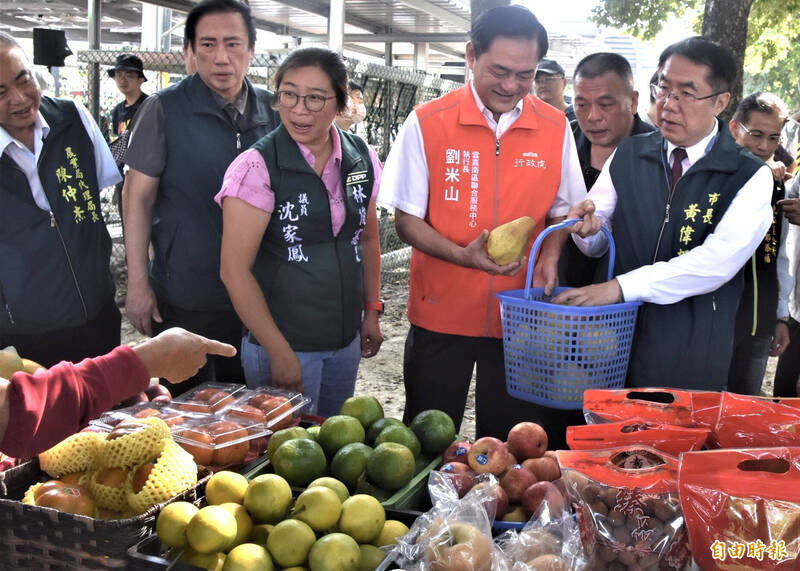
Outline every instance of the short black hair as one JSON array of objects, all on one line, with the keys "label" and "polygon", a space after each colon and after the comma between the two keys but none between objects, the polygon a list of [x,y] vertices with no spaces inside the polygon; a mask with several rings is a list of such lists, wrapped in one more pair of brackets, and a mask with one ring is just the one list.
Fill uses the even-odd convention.
[{"label": "short black hair", "polygon": [[360,91],[363,95],[364,90],[362,86],[356,82],[351,80],[349,81],[348,82],[348,87],[349,91]]},{"label": "short black hair", "polygon": [[598,52],[585,57],[578,63],[573,75],[573,81],[579,77],[589,79],[597,78],[608,73],[615,73],[624,83],[631,94],[634,90],[634,83],[632,69],[627,59],[618,54],[606,52]]},{"label": "short black hair", "polygon": [[256,39],[256,30],[255,25],[249,5],[237,0],[202,0],[190,10],[185,21],[184,42],[189,42],[195,51],[196,30],[199,20],[204,16],[208,14],[219,13],[238,13],[242,16],[248,35],[248,45],[251,49],[254,47]]},{"label": "short black hair", "polygon": [[275,76],[275,89],[278,90],[286,72],[290,70],[306,67],[317,67],[327,74],[330,79],[337,101],[337,110],[342,111],[347,107],[348,89],[347,69],[344,60],[340,54],[326,48],[316,47],[297,48],[287,56],[280,65]]},{"label": "short black hair", "polygon": [[663,71],[666,62],[672,55],[679,55],[696,64],[704,65],[709,69],[708,76],[708,81],[714,91],[729,91],[735,80],[737,72],[737,67],[733,54],[726,48],[704,36],[695,36],[680,41],[669,46],[660,54],[658,63],[659,73]]},{"label": "short black hair", "polygon": [[470,38],[474,51],[476,59],[488,50],[496,37],[535,39],[538,45],[538,59],[544,58],[548,49],[548,39],[546,30],[533,13],[525,7],[517,5],[495,7],[483,13],[473,22],[470,34]]},{"label": "short black hair", "polygon": [[775,94],[768,92],[755,92],[742,99],[734,112],[732,119],[738,123],[743,124],[748,121],[750,112],[755,111],[769,114],[773,114],[784,119],[784,122],[788,117],[788,108],[784,102]]}]

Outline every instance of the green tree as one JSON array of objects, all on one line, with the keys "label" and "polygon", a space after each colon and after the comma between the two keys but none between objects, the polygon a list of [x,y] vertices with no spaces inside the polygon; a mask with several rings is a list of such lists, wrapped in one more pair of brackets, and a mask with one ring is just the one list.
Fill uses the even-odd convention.
[{"label": "green tree", "polygon": [[725,116],[730,116],[741,98],[744,84],[744,91],[769,90],[780,96],[793,108],[800,106],[800,95],[796,89],[797,71],[800,67],[800,52],[797,48],[800,37],[800,0],[602,0],[594,10],[593,20],[599,24],[621,28],[643,39],[655,39],[672,13],[681,18],[691,10],[703,11],[694,24],[695,31],[711,38],[730,49],[738,62],[739,72],[732,90],[732,99]]}]

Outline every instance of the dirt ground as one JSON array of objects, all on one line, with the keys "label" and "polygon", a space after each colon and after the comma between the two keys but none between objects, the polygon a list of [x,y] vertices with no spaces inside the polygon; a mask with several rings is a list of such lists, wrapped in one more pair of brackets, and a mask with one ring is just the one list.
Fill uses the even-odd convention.
[{"label": "dirt ground", "polygon": [[[363,359],[361,363],[356,386],[356,395],[373,395],[383,404],[386,416],[401,418],[405,399],[402,377],[402,368],[404,345],[408,327],[406,315],[407,287],[405,283],[382,285],[382,294],[386,303],[386,309],[381,321],[381,325],[384,341],[379,354],[369,359]],[[463,423],[458,433],[467,437],[474,437],[475,423],[474,380],[470,391]],[[122,332],[123,343],[134,344],[144,339],[123,317]],[[773,381],[777,359],[770,357],[762,390],[764,394],[771,395]]]}]

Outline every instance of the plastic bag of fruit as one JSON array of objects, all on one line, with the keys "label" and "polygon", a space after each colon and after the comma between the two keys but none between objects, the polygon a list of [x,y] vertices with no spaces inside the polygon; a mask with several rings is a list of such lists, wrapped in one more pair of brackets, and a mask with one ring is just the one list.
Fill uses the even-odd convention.
[{"label": "plastic bag of fruit", "polygon": [[592,424],[622,421],[634,418],[640,418],[648,421],[681,426],[693,426],[698,423],[693,412],[696,408],[711,409],[719,400],[719,392],[695,391],[655,388],[631,388],[618,390],[606,389],[593,389],[585,391],[583,409],[587,423]]},{"label": "plastic bag of fruit", "polygon": [[512,571],[546,570],[553,571],[579,570],[585,568],[585,562],[577,520],[573,515],[564,513],[554,520],[545,511],[540,517],[531,519],[521,530],[509,530],[494,538],[498,548],[512,564]]},{"label": "plastic bag of fruit", "polygon": [[637,446],[591,451],[557,451],[562,470],[562,479],[569,498],[576,510],[583,546],[588,558],[587,569],[621,568],[664,569],[682,569],[690,558],[686,530],[678,499],[677,478],[678,460],[651,447]]},{"label": "plastic bag of fruit", "polygon": [[682,452],[698,450],[703,446],[711,432],[710,429],[679,426],[649,421],[639,418],[633,418],[623,421],[601,424],[593,424],[568,427],[566,433],[567,444],[571,450],[592,450],[637,445],[646,445],[676,457]]},{"label": "plastic bag of fruit", "polygon": [[501,571],[508,569],[509,563],[503,557],[503,553],[496,549],[492,540],[490,520],[482,502],[478,499],[469,498],[450,500],[441,497],[439,502],[430,510],[417,518],[407,534],[397,539],[397,543],[390,555],[403,570],[410,571],[427,571],[435,569],[462,569],[472,571]]},{"label": "plastic bag of fruit", "polygon": [[685,453],[681,456],[679,478],[680,499],[695,561],[705,571],[737,569],[797,569],[800,564],[800,448],[770,448],[732,449]]},{"label": "plastic bag of fruit", "polygon": [[724,392],[721,399],[719,414],[713,430],[720,448],[766,447],[773,446],[800,446],[800,408],[766,399]]}]

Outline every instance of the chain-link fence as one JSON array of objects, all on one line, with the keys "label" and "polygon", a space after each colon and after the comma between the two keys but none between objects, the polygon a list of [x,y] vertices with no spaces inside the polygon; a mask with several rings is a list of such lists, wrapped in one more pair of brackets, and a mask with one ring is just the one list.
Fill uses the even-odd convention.
[{"label": "chain-link fence", "polygon": [[[364,101],[367,108],[367,117],[359,131],[384,161],[403,122],[415,105],[438,97],[460,86],[460,84],[421,72],[415,72],[347,59],[349,78],[363,87]],[[117,56],[123,53],[134,54],[142,60],[147,81],[141,86],[145,93],[152,93],[182,79],[186,75],[184,60],[181,52],[165,52],[91,50],[78,52],[82,77],[87,77],[85,98],[88,108],[92,110],[95,99],[98,103],[100,128],[112,139],[111,112],[117,103],[123,99],[107,70],[115,64]],[[407,280],[410,249],[397,236],[394,226],[394,217],[387,211],[379,209],[379,225],[381,256],[381,284],[403,283]],[[112,270],[120,283],[120,291],[125,289],[125,258],[121,221],[113,195],[113,189],[105,189],[102,194],[103,212],[114,242],[112,257]],[[274,76],[283,55],[269,54],[257,54],[252,61],[247,76],[254,83],[274,89]],[[99,88],[95,93],[89,78],[96,72],[99,76]]]}]

